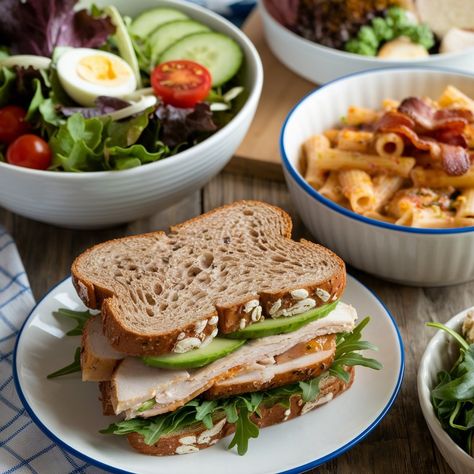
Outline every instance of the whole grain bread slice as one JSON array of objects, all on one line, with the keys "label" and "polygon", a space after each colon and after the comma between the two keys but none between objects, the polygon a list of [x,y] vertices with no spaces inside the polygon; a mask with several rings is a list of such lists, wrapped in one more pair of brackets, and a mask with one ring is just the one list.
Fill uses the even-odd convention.
[{"label": "whole grain bread slice", "polygon": [[[235,432],[235,424],[227,422],[225,417],[214,419],[214,427],[208,430],[201,422],[179,432],[163,436],[154,445],[146,445],[143,436],[137,433],[128,434],[128,441],[133,448],[143,454],[161,456],[192,453],[209,447],[215,444],[221,439]],[[345,368],[350,375],[349,383],[345,383],[334,376],[330,376],[321,382],[319,394],[313,401],[304,403],[299,395],[291,395],[289,408],[279,403],[260,407],[258,416],[254,414],[251,417],[252,421],[262,428],[290,420],[295,417],[300,416],[328,402],[348,389],[352,385],[354,378],[354,368]]]},{"label": "whole grain bread slice", "polygon": [[216,334],[233,332],[266,317],[282,317],[302,312],[338,299],[345,288],[345,267],[343,261],[326,248],[304,240],[297,242],[291,239],[291,219],[282,209],[257,201],[240,201],[217,209],[179,225],[172,227],[170,233],[156,232],[109,241],[91,248],[79,256],[72,265],[73,282],[78,294],[87,306],[102,310],[104,333],[117,351],[136,356],[188,351],[210,341]]}]

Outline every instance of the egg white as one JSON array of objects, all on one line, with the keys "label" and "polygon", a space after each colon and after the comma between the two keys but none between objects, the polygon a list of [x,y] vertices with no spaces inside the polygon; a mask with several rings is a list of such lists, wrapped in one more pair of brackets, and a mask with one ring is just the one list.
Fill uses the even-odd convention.
[{"label": "egg white", "polygon": [[[88,107],[93,106],[95,99],[99,96],[122,97],[135,91],[137,85],[135,76],[131,68],[128,63],[118,56],[108,52],[87,48],[75,48],[63,53],[58,60],[57,65],[57,70],[59,79],[62,86],[68,95],[80,105]],[[126,80],[121,84],[95,84],[82,77],[78,72],[79,61],[84,58],[90,56],[100,56],[120,62],[122,68],[127,71],[126,76]]]}]

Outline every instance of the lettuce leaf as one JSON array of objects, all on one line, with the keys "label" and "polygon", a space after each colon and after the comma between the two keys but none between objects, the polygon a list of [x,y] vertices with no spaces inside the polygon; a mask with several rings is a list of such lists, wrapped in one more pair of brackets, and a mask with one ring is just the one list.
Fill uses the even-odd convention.
[{"label": "lettuce leaf", "polygon": [[2,67],[0,70],[0,108],[8,104],[15,89],[15,82],[16,76],[14,72],[9,69]]},{"label": "lettuce leaf", "polygon": [[106,96],[99,96],[95,101],[95,107],[88,107],[66,106],[60,108],[61,113],[65,116],[69,117],[79,112],[85,119],[104,115],[124,108],[130,105],[130,103],[119,98]]},{"label": "lettuce leaf", "polygon": [[145,113],[123,121],[114,121],[106,117],[100,117],[84,118],[81,113],[76,113],[69,117],[64,124],[59,127],[49,142],[53,152],[53,169],[63,169],[71,172],[113,170],[121,170],[131,168],[155,161],[171,154],[169,148],[161,142],[156,142],[151,149],[138,142],[149,121],[149,112]]},{"label": "lettuce leaf", "polygon": [[200,138],[201,134],[209,133],[218,129],[213,120],[213,116],[208,104],[204,103],[198,103],[194,109],[190,108],[177,108],[170,105],[160,104],[155,113],[155,118],[159,121],[161,128],[161,139],[163,143],[171,148],[176,147],[185,143],[191,143]]},{"label": "lettuce leaf", "polygon": [[103,45],[109,36],[116,31],[108,17],[95,17],[85,10],[74,11],[77,0],[29,0],[25,2],[18,0],[1,0],[0,5],[0,30],[2,34],[2,39],[7,42],[12,54],[31,54],[51,57],[55,47],[60,46],[85,47],[93,48]]}]

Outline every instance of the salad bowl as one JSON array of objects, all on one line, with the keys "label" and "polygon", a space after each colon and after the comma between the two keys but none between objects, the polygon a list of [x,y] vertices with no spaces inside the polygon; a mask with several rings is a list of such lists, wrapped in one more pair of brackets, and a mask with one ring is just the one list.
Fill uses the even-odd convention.
[{"label": "salad bowl", "polygon": [[[446,461],[456,474],[467,474],[474,471],[474,459],[455,443],[443,429],[434,411],[431,400],[431,391],[437,384],[438,373],[443,370],[449,371],[459,355],[459,344],[451,337],[442,331],[438,331],[433,337],[426,348],[419,366],[417,380],[418,396],[421,408],[430,432],[439,450]],[[470,307],[452,318],[444,326],[459,332],[467,313],[474,311],[474,307]]]},{"label": "salad bowl", "polygon": [[323,84],[342,76],[366,70],[370,70],[395,66],[420,66],[447,67],[470,72],[474,72],[474,64],[472,60],[474,53],[474,48],[472,47],[457,52],[434,54],[424,57],[404,60],[386,59],[355,54],[324,46],[308,40],[296,34],[278,22],[268,11],[263,0],[259,0],[259,8],[261,13],[265,37],[270,48],[276,57],[286,66],[298,75],[318,84]]},{"label": "salad bowl", "polygon": [[280,147],[285,177],[295,206],[306,226],[321,243],[331,248],[350,265],[388,280],[416,286],[444,286],[474,280],[474,256],[472,249],[474,242],[474,226],[439,229],[409,227],[385,222],[358,214],[324,197],[304,180],[300,167],[300,153],[303,142],[313,134],[320,134],[336,125],[350,106],[377,108],[384,99],[400,100],[411,96],[438,97],[447,85],[451,84],[470,96],[474,95],[474,79],[471,75],[453,71],[431,68],[389,68],[380,70],[363,72],[338,79],[310,93],[298,103],[288,115],[281,132]]},{"label": "salad bowl", "polygon": [[[243,51],[243,66],[238,76],[239,84],[244,88],[245,102],[229,123],[201,142],[168,158],[133,168],[116,171],[72,172],[44,171],[15,166],[0,161],[0,206],[23,216],[50,224],[72,228],[99,228],[127,222],[155,213],[199,189],[225,166],[243,139],[251,122],[259,100],[263,79],[262,65],[258,54],[253,45],[241,31],[222,17],[197,5],[180,0],[142,0],[135,2],[116,0],[113,5],[124,15],[135,16],[147,9],[158,6],[178,9],[193,19],[235,40]],[[100,7],[111,3],[107,1],[83,2],[79,6],[87,7],[94,3]]]}]

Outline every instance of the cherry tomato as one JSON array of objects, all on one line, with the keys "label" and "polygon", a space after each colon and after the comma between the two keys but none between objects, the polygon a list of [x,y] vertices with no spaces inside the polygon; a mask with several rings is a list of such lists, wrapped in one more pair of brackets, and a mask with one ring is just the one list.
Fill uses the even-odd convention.
[{"label": "cherry tomato", "polygon": [[0,142],[7,143],[7,144],[13,142],[18,137],[26,133],[29,129],[29,125],[25,120],[26,112],[23,108],[14,105],[11,105],[0,108]]},{"label": "cherry tomato", "polygon": [[197,63],[186,60],[179,60],[166,62],[157,66],[152,72],[151,77],[151,83],[156,95],[160,97],[164,103],[183,108],[189,108],[200,102],[206,98],[211,88],[212,81],[210,72],[204,67]]},{"label": "cherry tomato", "polygon": [[7,162],[14,165],[41,170],[45,170],[50,166],[52,153],[48,144],[38,136],[30,134],[25,134],[16,139],[8,148],[6,154]]}]

